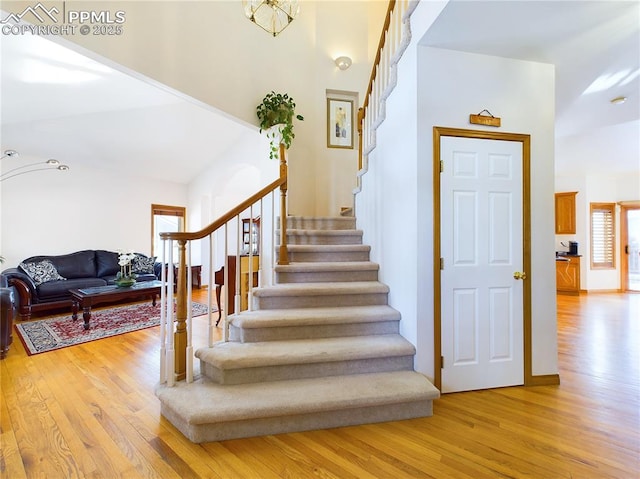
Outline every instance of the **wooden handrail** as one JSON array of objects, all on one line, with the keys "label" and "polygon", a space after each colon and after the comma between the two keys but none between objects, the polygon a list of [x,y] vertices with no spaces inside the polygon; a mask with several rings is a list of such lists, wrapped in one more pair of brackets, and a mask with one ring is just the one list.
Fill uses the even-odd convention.
[{"label": "wooden handrail", "polygon": [[211,234],[218,229],[245,210],[250,206],[276,189],[287,183],[287,176],[279,178],[256,193],[238,205],[204,228],[196,232],[164,232],[160,233],[160,238],[166,240],[189,241],[201,239]]},{"label": "wooden handrail", "polygon": [[368,105],[376,75],[376,70],[380,62],[382,52],[386,38],[386,34],[390,26],[391,16],[397,0],[390,0],[386,15],[386,16],[379,42],[375,59],[373,65],[372,71],[369,82],[362,109],[365,110]]},{"label": "wooden handrail", "polygon": [[396,0],[390,0],[378,45],[375,59],[373,65],[368,86],[362,107],[359,108],[357,118],[358,124],[357,128],[359,135],[358,162],[358,170],[362,170],[363,166],[363,127],[367,108],[373,91],[373,87],[380,62],[382,53],[387,37],[387,33],[390,27],[392,14],[396,4]]},{"label": "wooden handrail", "polygon": [[[279,264],[288,264],[286,237],[287,196],[287,168],[284,144],[280,144],[280,177],[241,203],[201,230],[194,232],[166,232],[160,233],[160,239],[176,241],[178,248],[178,265],[176,291],[176,316],[173,345],[174,349],[173,363],[174,377],[169,381],[172,385],[174,380],[192,380],[192,368],[187,354],[192,348],[189,344],[190,340],[187,327],[188,310],[187,269],[186,247],[188,242],[201,239],[209,236],[274,191],[279,187],[281,191],[280,214],[281,220],[280,235]],[[225,326],[225,341],[228,336],[228,322]],[[169,298],[167,307],[173,307],[173,299]]]}]

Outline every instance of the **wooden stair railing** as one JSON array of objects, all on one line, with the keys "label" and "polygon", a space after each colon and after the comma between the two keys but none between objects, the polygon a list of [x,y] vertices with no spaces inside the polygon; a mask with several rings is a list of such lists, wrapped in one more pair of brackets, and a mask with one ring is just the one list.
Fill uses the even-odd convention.
[{"label": "wooden stair railing", "polygon": [[[239,263],[240,251],[240,215],[249,210],[249,216],[252,220],[254,205],[259,204],[262,213],[262,201],[269,195],[280,189],[280,230],[278,264],[289,264],[286,237],[287,197],[287,187],[288,171],[285,154],[285,146],[280,144],[280,177],[229,211],[201,230],[194,232],[164,232],[159,234],[163,242],[163,264],[173,264],[173,241],[177,242],[178,266],[176,274],[173,268],[162,268],[161,321],[161,375],[160,382],[172,386],[174,382],[185,379],[189,382],[193,381],[193,351],[191,337],[191,290],[192,284],[190,262],[190,246],[193,241],[209,238],[210,260],[208,297],[209,333],[209,347],[213,342],[214,323],[212,315],[213,255],[213,234],[220,230],[224,229],[225,245],[225,265],[228,260],[227,227],[234,219],[238,225],[237,246],[237,257]],[[228,341],[229,328],[225,305],[223,338]],[[174,325],[173,291],[174,275],[177,275],[175,291],[176,300],[175,311],[175,331]],[[239,300],[239,293],[236,293],[235,314],[240,313]],[[275,230],[274,206],[272,210],[272,223],[271,232]],[[225,268],[225,284],[228,284],[228,268]],[[249,247],[249,257],[253,256],[253,249]],[[236,275],[237,286],[239,286],[239,275]],[[226,297],[225,304],[229,304],[230,298]],[[272,259],[276,257],[274,248]],[[276,242],[272,237],[274,247]]]},{"label": "wooden stair railing", "polygon": [[407,0],[390,0],[385,19],[367,90],[362,106],[358,111],[358,120],[359,146],[358,160],[359,178],[367,166],[365,159],[368,154],[375,145],[375,130],[383,119],[383,110],[381,106],[395,85],[391,71],[399,59],[406,46],[403,42],[406,38],[403,34],[403,25],[406,17],[416,6],[418,2]]}]

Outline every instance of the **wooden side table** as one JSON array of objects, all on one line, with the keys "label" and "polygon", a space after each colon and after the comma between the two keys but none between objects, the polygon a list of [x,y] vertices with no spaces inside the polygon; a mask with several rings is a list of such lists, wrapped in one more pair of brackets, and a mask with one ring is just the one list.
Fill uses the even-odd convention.
[{"label": "wooden side table", "polygon": [[201,265],[192,265],[191,267],[192,281],[192,287],[199,289],[201,288]]}]

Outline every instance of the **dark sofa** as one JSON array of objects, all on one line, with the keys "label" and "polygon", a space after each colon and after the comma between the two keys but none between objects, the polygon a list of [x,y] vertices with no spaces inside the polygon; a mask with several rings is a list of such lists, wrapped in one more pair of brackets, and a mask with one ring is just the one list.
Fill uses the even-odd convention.
[{"label": "dark sofa", "polygon": [[[117,274],[120,270],[118,253],[102,250],[84,250],[68,254],[55,256],[34,256],[23,260],[17,268],[12,268],[2,271],[9,285],[15,287],[17,294],[17,308],[22,320],[31,319],[32,313],[47,311],[71,306],[71,296],[68,290],[113,284]],[[161,265],[152,258],[136,252],[136,256],[132,262],[133,271],[137,276],[136,281],[149,281],[159,279],[161,272]]]}]

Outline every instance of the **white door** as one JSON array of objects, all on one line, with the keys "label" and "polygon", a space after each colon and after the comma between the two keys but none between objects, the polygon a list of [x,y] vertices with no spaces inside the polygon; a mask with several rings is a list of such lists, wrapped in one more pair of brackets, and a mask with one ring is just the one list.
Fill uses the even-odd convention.
[{"label": "white door", "polygon": [[449,392],[490,388],[524,384],[523,305],[523,281],[517,278],[523,271],[523,208],[522,191],[523,161],[522,142],[443,136],[441,140],[441,254],[443,261],[441,273],[441,345],[443,358],[442,391]]}]

